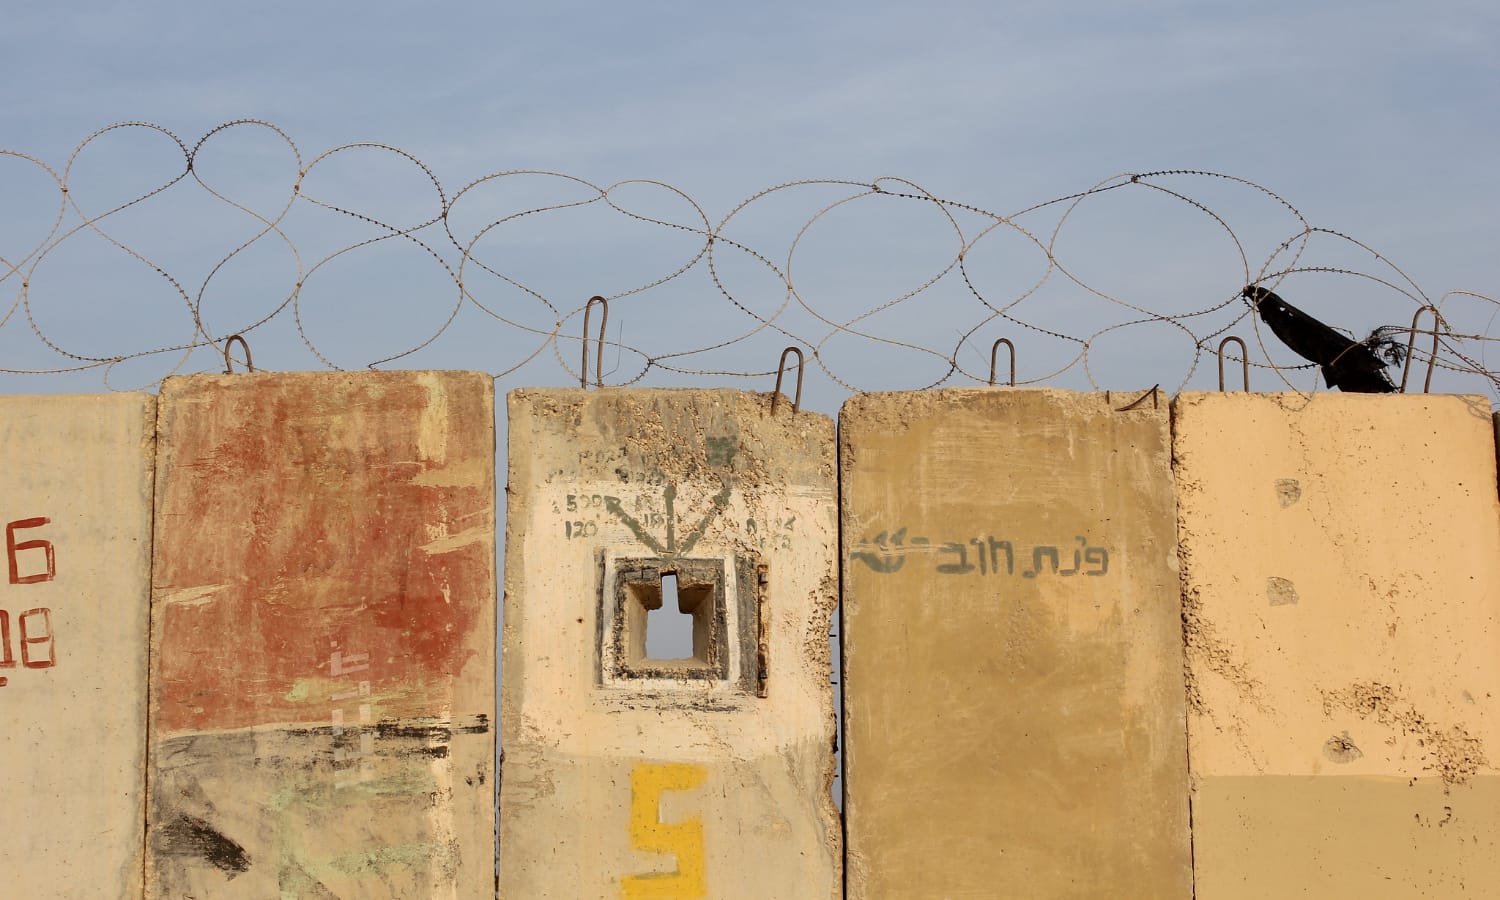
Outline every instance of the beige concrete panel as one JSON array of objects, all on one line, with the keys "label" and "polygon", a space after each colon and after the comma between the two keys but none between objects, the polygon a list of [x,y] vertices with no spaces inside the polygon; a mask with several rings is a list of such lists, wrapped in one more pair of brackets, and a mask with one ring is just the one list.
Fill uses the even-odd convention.
[{"label": "beige concrete panel", "polygon": [[1174,506],[1166,403],[1118,411],[1128,400],[1053,390],[958,389],[855,397],[846,403],[840,419],[844,558],[845,798],[849,900],[910,900],[914,898],[1187,898],[1191,889],[1183,685]]},{"label": "beige concrete panel", "polygon": [[493,896],[495,656],[494,408],[492,379],[477,372],[396,372],[201,376],[167,379],[160,396],[153,608],[148,890],[152,897],[269,898],[273,897],[474,898]]},{"label": "beige concrete panel", "polygon": [[1176,400],[1174,426],[1189,672],[1190,740],[1196,873],[1199,900],[1280,896],[1333,898],[1492,897],[1500,878],[1497,759],[1500,736],[1500,521],[1493,426],[1488,403],[1479,397],[1422,396],[1194,394]]},{"label": "beige concrete panel", "polygon": [[1273,775],[1213,776],[1198,779],[1193,796],[1196,886],[1198,898],[1442,898],[1495,897],[1494,861],[1500,856],[1500,778],[1475,778],[1462,785],[1446,786],[1439,779],[1325,775]]},{"label": "beige concrete panel", "polygon": [[[833,423],[827,417],[781,407],[773,417],[768,397],[727,390],[527,390],[509,395],[509,485],[502,688],[501,895],[512,900],[836,898],[840,896],[840,827],[832,796],[834,722],[827,636],[837,589]],[[693,610],[693,646],[658,660],[648,653],[652,605],[662,603],[663,574],[676,572],[680,607]]]},{"label": "beige concrete panel", "polygon": [[0,771],[5,827],[0,856],[5,897],[139,898],[142,870],[147,647],[155,400],[150,395],[116,394],[98,396],[16,396],[0,398],[0,446],[8,577],[0,583]]}]

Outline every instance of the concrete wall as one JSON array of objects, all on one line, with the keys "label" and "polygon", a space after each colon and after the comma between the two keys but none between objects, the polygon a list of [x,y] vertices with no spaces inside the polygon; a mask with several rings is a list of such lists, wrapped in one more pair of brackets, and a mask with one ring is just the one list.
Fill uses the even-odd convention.
[{"label": "concrete wall", "polygon": [[[1185,394],[1174,404],[1169,467],[1167,408],[1057,391],[956,390],[854,397],[844,408],[842,444],[849,898],[1138,896],[1220,898],[1489,897],[1500,880],[1500,422],[1482,398]],[[493,396],[489,378],[460,372],[171,378],[158,405],[147,395],[1,398],[10,575],[0,586],[0,754],[14,826],[0,851],[8,892],[30,896],[141,896],[145,848],[148,896],[490,897],[494,721]],[[733,391],[529,390],[512,394],[501,889],[508,898],[840,897],[841,829],[830,799],[832,706],[825,635],[836,594],[833,423]],[[646,641],[669,573],[690,622],[679,653],[659,658]],[[153,583],[151,800],[145,805],[147,585]],[[1185,836],[1192,797],[1193,871]]]},{"label": "concrete wall", "polygon": [[[509,396],[510,467],[503,651],[503,781],[501,795],[501,894],[510,900],[837,898],[840,894],[840,824],[830,796],[834,728],[827,635],[837,590],[833,423],[824,416],[782,408],[772,417],[767,397],[726,390],[517,390]],[[662,603],[663,575],[676,573],[680,604],[695,610],[692,639],[673,658],[644,652],[639,629],[654,625],[648,608]]]},{"label": "concrete wall", "polygon": [[962,897],[1007,898],[1094,897],[1187,898],[1191,888],[1175,522],[1167,404],[1116,411],[1128,401],[1060,391],[960,390],[856,396],[841,415],[842,524],[844,540],[845,803],[850,900]]},{"label": "concrete wall", "polygon": [[1495,897],[1500,880],[1500,556],[1494,429],[1487,401],[1480,397],[1424,396],[1185,394],[1176,401],[1175,432],[1189,673],[1195,867],[1199,900],[1304,896],[1323,898]]},{"label": "concrete wall", "polygon": [[154,398],[136,393],[99,396],[0,397],[0,471],[4,471],[7,576],[0,584],[0,785],[5,833],[0,845],[4,896],[134,898],[141,896],[142,872],[147,624],[149,605]]},{"label": "concrete wall", "polygon": [[479,373],[219,375],[168,379],[161,390],[153,584],[149,893],[161,898],[380,897],[488,897],[493,895],[494,549],[493,383]]}]

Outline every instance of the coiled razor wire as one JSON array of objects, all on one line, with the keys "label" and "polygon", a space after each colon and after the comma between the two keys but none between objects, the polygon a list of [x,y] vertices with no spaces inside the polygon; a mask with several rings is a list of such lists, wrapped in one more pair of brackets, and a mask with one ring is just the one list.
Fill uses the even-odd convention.
[{"label": "coiled razor wire", "polygon": [[[1417,335],[1409,365],[1435,367],[1462,388],[1500,398],[1500,376],[1486,363],[1500,301],[1476,291],[1450,290],[1435,300],[1389,258],[1349,234],[1314,225],[1285,198],[1249,180],[1207,171],[1171,170],[1115,175],[1085,189],[1009,212],[935,195],[909,179],[816,179],[778,184],[753,193],[716,220],[686,191],[657,180],[630,180],[601,185],[570,174],[530,169],[502,170],[474,179],[450,194],[432,168],[402,148],[367,142],[340,145],[308,160],[286,132],[268,122],[246,119],[215,126],[191,145],[160,125],[132,121],[103,127],[77,144],[60,172],[32,155],[0,149],[0,187],[20,172],[42,177],[56,203],[6,213],[15,229],[42,234],[30,247],[0,247],[0,286],[14,297],[0,320],[0,338],[24,325],[57,364],[26,367],[1,358],[0,373],[42,375],[100,370],[104,386],[116,389],[110,373],[129,360],[159,360],[153,381],[192,369],[198,350],[227,355],[231,335],[254,342],[278,323],[289,323],[319,366],[343,368],[312,334],[304,308],[308,292],[332,268],[376,247],[405,246],[449,287],[445,296],[403,300],[433,308],[437,326],[361,363],[370,368],[397,367],[455,331],[461,313],[477,313],[511,340],[489,368],[500,379],[550,354],[560,380],[573,381],[586,298],[598,293],[630,322],[631,334],[672,334],[672,350],[649,349],[620,334],[605,346],[618,359],[639,358],[607,379],[613,386],[641,384],[655,371],[685,378],[768,378],[771,356],[730,352],[751,342],[800,345],[827,378],[848,392],[867,390],[861,366],[836,360],[829,344],[852,339],[864,361],[900,355],[916,389],[991,382],[984,363],[998,334],[1013,342],[1024,368],[1030,339],[1052,347],[1042,371],[1033,366],[1016,385],[1056,384],[1081,373],[1096,390],[1134,386],[1102,384],[1095,365],[1097,343],[1144,326],[1165,325],[1178,335],[1171,348],[1143,348],[1143,366],[1168,360],[1183,374],[1179,391],[1232,331],[1247,339],[1259,389],[1307,390],[1316,382],[1310,365],[1287,355],[1238,296],[1248,283],[1288,292],[1293,303],[1329,290],[1320,275],[1342,279],[1342,295],[1376,293],[1399,302],[1403,316],[1426,306],[1439,311],[1426,331],[1400,321],[1377,323],[1378,331]],[[1197,309],[1168,313],[1087,279],[1061,245],[1080,211],[1106,197],[1126,194],[1174,204],[1234,251],[1220,290]],[[106,354],[72,345],[46,317],[48,280],[75,260],[58,261],[89,237],[91,249],[153,275],[179,312],[139,314],[141,328],[180,337],[154,346]],[[932,215],[917,240],[948,242],[951,252],[926,273],[899,273],[915,285],[842,313],[805,285],[838,279],[841,270],[819,273],[802,250],[815,232],[824,240],[873,204]],[[526,237],[543,221],[586,208],[604,210],[684,251],[656,274],[628,280],[601,268],[598,285],[566,298],[524,279],[507,254],[526,256]],[[249,234],[188,265],[147,253],[126,218],[185,191],[243,218]],[[77,165],[98,159],[122,173],[147,168],[105,145],[123,132],[164,142],[174,163],[166,179],[96,208],[78,185]],[[271,203],[251,204],[204,170],[204,156],[248,137],[272,140],[291,164]],[[321,192],[324,171],[372,154],[416,174],[427,208],[407,222],[373,211],[390,193],[384,179],[359,184],[360,207]],[[291,263],[262,312],[228,309],[243,319],[220,331],[205,322],[205,303],[216,288],[242,277],[247,254],[268,244],[284,249]],[[572,192],[568,197],[514,209],[467,230],[455,223],[485,205],[474,197],[524,179]],[[1039,272],[1032,281],[1002,288],[973,261],[1003,236],[1028,252]],[[651,298],[676,285],[712,308],[709,327],[681,328],[653,319]],[[940,345],[910,333],[882,333],[880,317],[899,309],[945,327],[957,339]],[[1055,322],[1043,290],[1057,287],[1118,312]],[[787,198],[812,205],[795,226],[763,235],[746,221]],[[1256,245],[1243,237],[1248,208],[1259,205],[1284,218],[1279,238]],[[361,238],[310,253],[333,229],[306,229],[297,216],[317,214],[361,230]],[[632,206],[628,197],[643,190],[672,201],[686,212],[678,221]],[[1444,307],[1459,302],[1478,312],[1483,327],[1453,330]],[[911,359],[929,361],[936,376],[920,376]],[[197,223],[177,217],[170,225],[191,232]],[[587,270],[594,264],[582,255],[568,265]],[[745,266],[760,276],[745,284]]]}]

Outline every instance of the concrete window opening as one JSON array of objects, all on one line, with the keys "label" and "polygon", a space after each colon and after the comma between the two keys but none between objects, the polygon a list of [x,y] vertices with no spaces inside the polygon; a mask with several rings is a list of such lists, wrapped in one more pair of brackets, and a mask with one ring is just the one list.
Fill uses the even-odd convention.
[{"label": "concrete window opening", "polygon": [[605,551],[600,559],[603,568],[599,601],[598,683],[601,687],[655,690],[686,687],[689,682],[711,681],[734,693],[763,696],[766,662],[762,646],[761,565],[753,556],[637,557]]},{"label": "concrete window opening", "polygon": [[661,574],[660,586],[654,597],[644,591],[637,595],[647,611],[644,620],[644,659],[653,661],[695,663],[705,665],[714,662],[710,657],[711,614],[713,606],[711,584],[679,584],[678,573],[669,571]]},{"label": "concrete window opening", "polygon": [[639,560],[619,574],[615,613],[617,673],[630,678],[679,678],[684,676],[720,679],[729,677],[724,641],[723,562],[672,559]]}]

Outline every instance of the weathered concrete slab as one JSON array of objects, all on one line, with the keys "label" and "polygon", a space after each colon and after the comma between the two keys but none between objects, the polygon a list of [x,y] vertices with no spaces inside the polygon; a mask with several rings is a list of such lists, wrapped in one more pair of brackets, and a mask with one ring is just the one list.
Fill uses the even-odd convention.
[{"label": "weathered concrete slab", "polygon": [[1500,561],[1500,515],[1489,403],[1478,397],[1432,396],[1185,394],[1176,401],[1174,428],[1188,649],[1195,865],[1198,899],[1289,897],[1347,898],[1493,897],[1500,882]]},{"label": "weathered concrete slab", "polygon": [[[772,417],[767,397],[726,390],[517,390],[509,396],[510,464],[502,695],[501,894],[510,900],[838,898],[840,894],[840,828],[831,797],[834,731],[827,634],[837,589],[833,423],[826,417],[782,408]],[[678,650],[650,648],[668,583],[675,574],[679,607],[693,616]]]},{"label": "weathered concrete slab", "polygon": [[5,896],[135,898],[142,894],[142,869],[147,648],[155,400],[148,395],[0,397],[0,471],[4,472],[4,513],[8,577],[0,583],[0,763],[5,829],[0,854]]},{"label": "weathered concrete slab", "polygon": [[161,898],[375,897],[488,897],[493,895],[494,539],[494,429],[492,380],[475,372],[207,376],[169,379],[161,390],[153,595],[152,754],[149,812],[148,890]]},{"label": "weathered concrete slab", "polygon": [[959,390],[857,396],[846,403],[840,419],[844,570],[845,784],[850,900],[930,898],[1187,898],[1191,889],[1179,596],[1167,408],[1148,401],[1122,412],[1130,400],[1060,391]]}]

